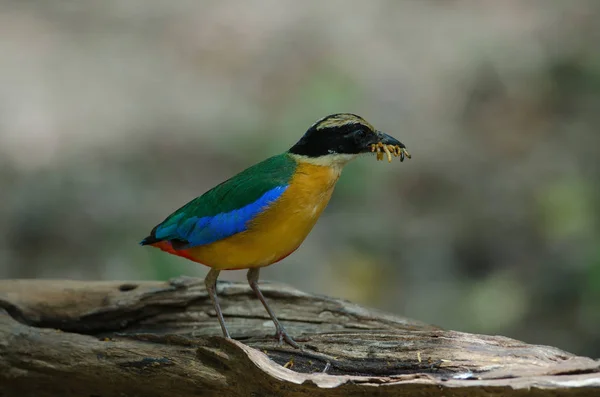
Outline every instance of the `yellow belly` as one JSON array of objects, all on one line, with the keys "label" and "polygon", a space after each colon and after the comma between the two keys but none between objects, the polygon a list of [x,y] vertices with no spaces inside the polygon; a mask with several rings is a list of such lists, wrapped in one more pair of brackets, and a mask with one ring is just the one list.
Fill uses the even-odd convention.
[{"label": "yellow belly", "polygon": [[286,190],[279,200],[252,221],[247,230],[211,244],[192,248],[186,250],[187,257],[213,268],[221,270],[230,269],[240,269],[267,266],[282,259],[297,249],[311,230],[329,201],[335,185],[340,175],[341,169],[333,167],[316,165],[307,163],[299,163],[295,174]]}]

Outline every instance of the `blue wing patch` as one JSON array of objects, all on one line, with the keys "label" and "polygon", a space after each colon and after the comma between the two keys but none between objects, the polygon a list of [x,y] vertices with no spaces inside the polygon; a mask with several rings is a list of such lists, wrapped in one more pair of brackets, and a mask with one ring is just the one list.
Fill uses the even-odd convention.
[{"label": "blue wing patch", "polygon": [[258,199],[252,203],[240,208],[226,213],[222,213],[212,216],[199,217],[195,216],[187,218],[185,213],[178,214],[175,218],[171,218],[169,224],[162,227],[160,226],[156,228],[155,237],[160,240],[179,240],[186,241],[185,248],[189,248],[208,244],[247,230],[248,223],[275,201],[284,193],[288,186],[278,186],[266,192]]}]

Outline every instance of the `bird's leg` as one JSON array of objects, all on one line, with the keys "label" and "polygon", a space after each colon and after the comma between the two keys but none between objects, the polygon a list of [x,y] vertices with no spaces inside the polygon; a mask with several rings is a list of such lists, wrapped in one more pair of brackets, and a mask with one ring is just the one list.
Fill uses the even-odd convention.
[{"label": "bird's leg", "polygon": [[284,327],[279,321],[267,303],[263,295],[258,286],[259,272],[261,268],[253,268],[248,271],[247,276],[248,281],[250,286],[255,293],[258,298],[261,302],[275,325],[276,329],[276,336],[281,344],[283,340],[290,345],[295,348],[300,349],[300,347],[287,333]]},{"label": "bird's leg", "polygon": [[217,316],[219,322],[223,333],[226,338],[231,338],[227,329],[225,323],[216,292],[216,284],[218,276],[220,271],[215,269],[211,269],[205,278],[205,284],[207,291],[215,309]]}]

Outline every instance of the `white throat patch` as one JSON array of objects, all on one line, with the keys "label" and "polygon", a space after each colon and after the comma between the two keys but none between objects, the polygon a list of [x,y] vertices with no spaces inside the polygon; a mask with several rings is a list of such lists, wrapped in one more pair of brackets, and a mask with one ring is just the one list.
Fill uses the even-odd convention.
[{"label": "white throat patch", "polygon": [[333,153],[329,154],[316,157],[311,157],[302,155],[294,154],[289,154],[299,162],[303,162],[321,166],[324,166],[336,168],[341,168],[354,159],[359,156],[356,154],[346,154]]}]

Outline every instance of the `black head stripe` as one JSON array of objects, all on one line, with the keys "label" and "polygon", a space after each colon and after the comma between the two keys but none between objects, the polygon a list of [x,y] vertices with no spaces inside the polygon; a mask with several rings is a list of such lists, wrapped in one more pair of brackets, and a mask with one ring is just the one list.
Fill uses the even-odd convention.
[{"label": "black head stripe", "polygon": [[312,157],[316,157],[331,154],[357,154],[363,152],[366,146],[369,142],[374,140],[376,136],[373,126],[357,115],[342,113],[328,116],[318,121],[312,125],[300,140],[290,150],[291,153]]}]

